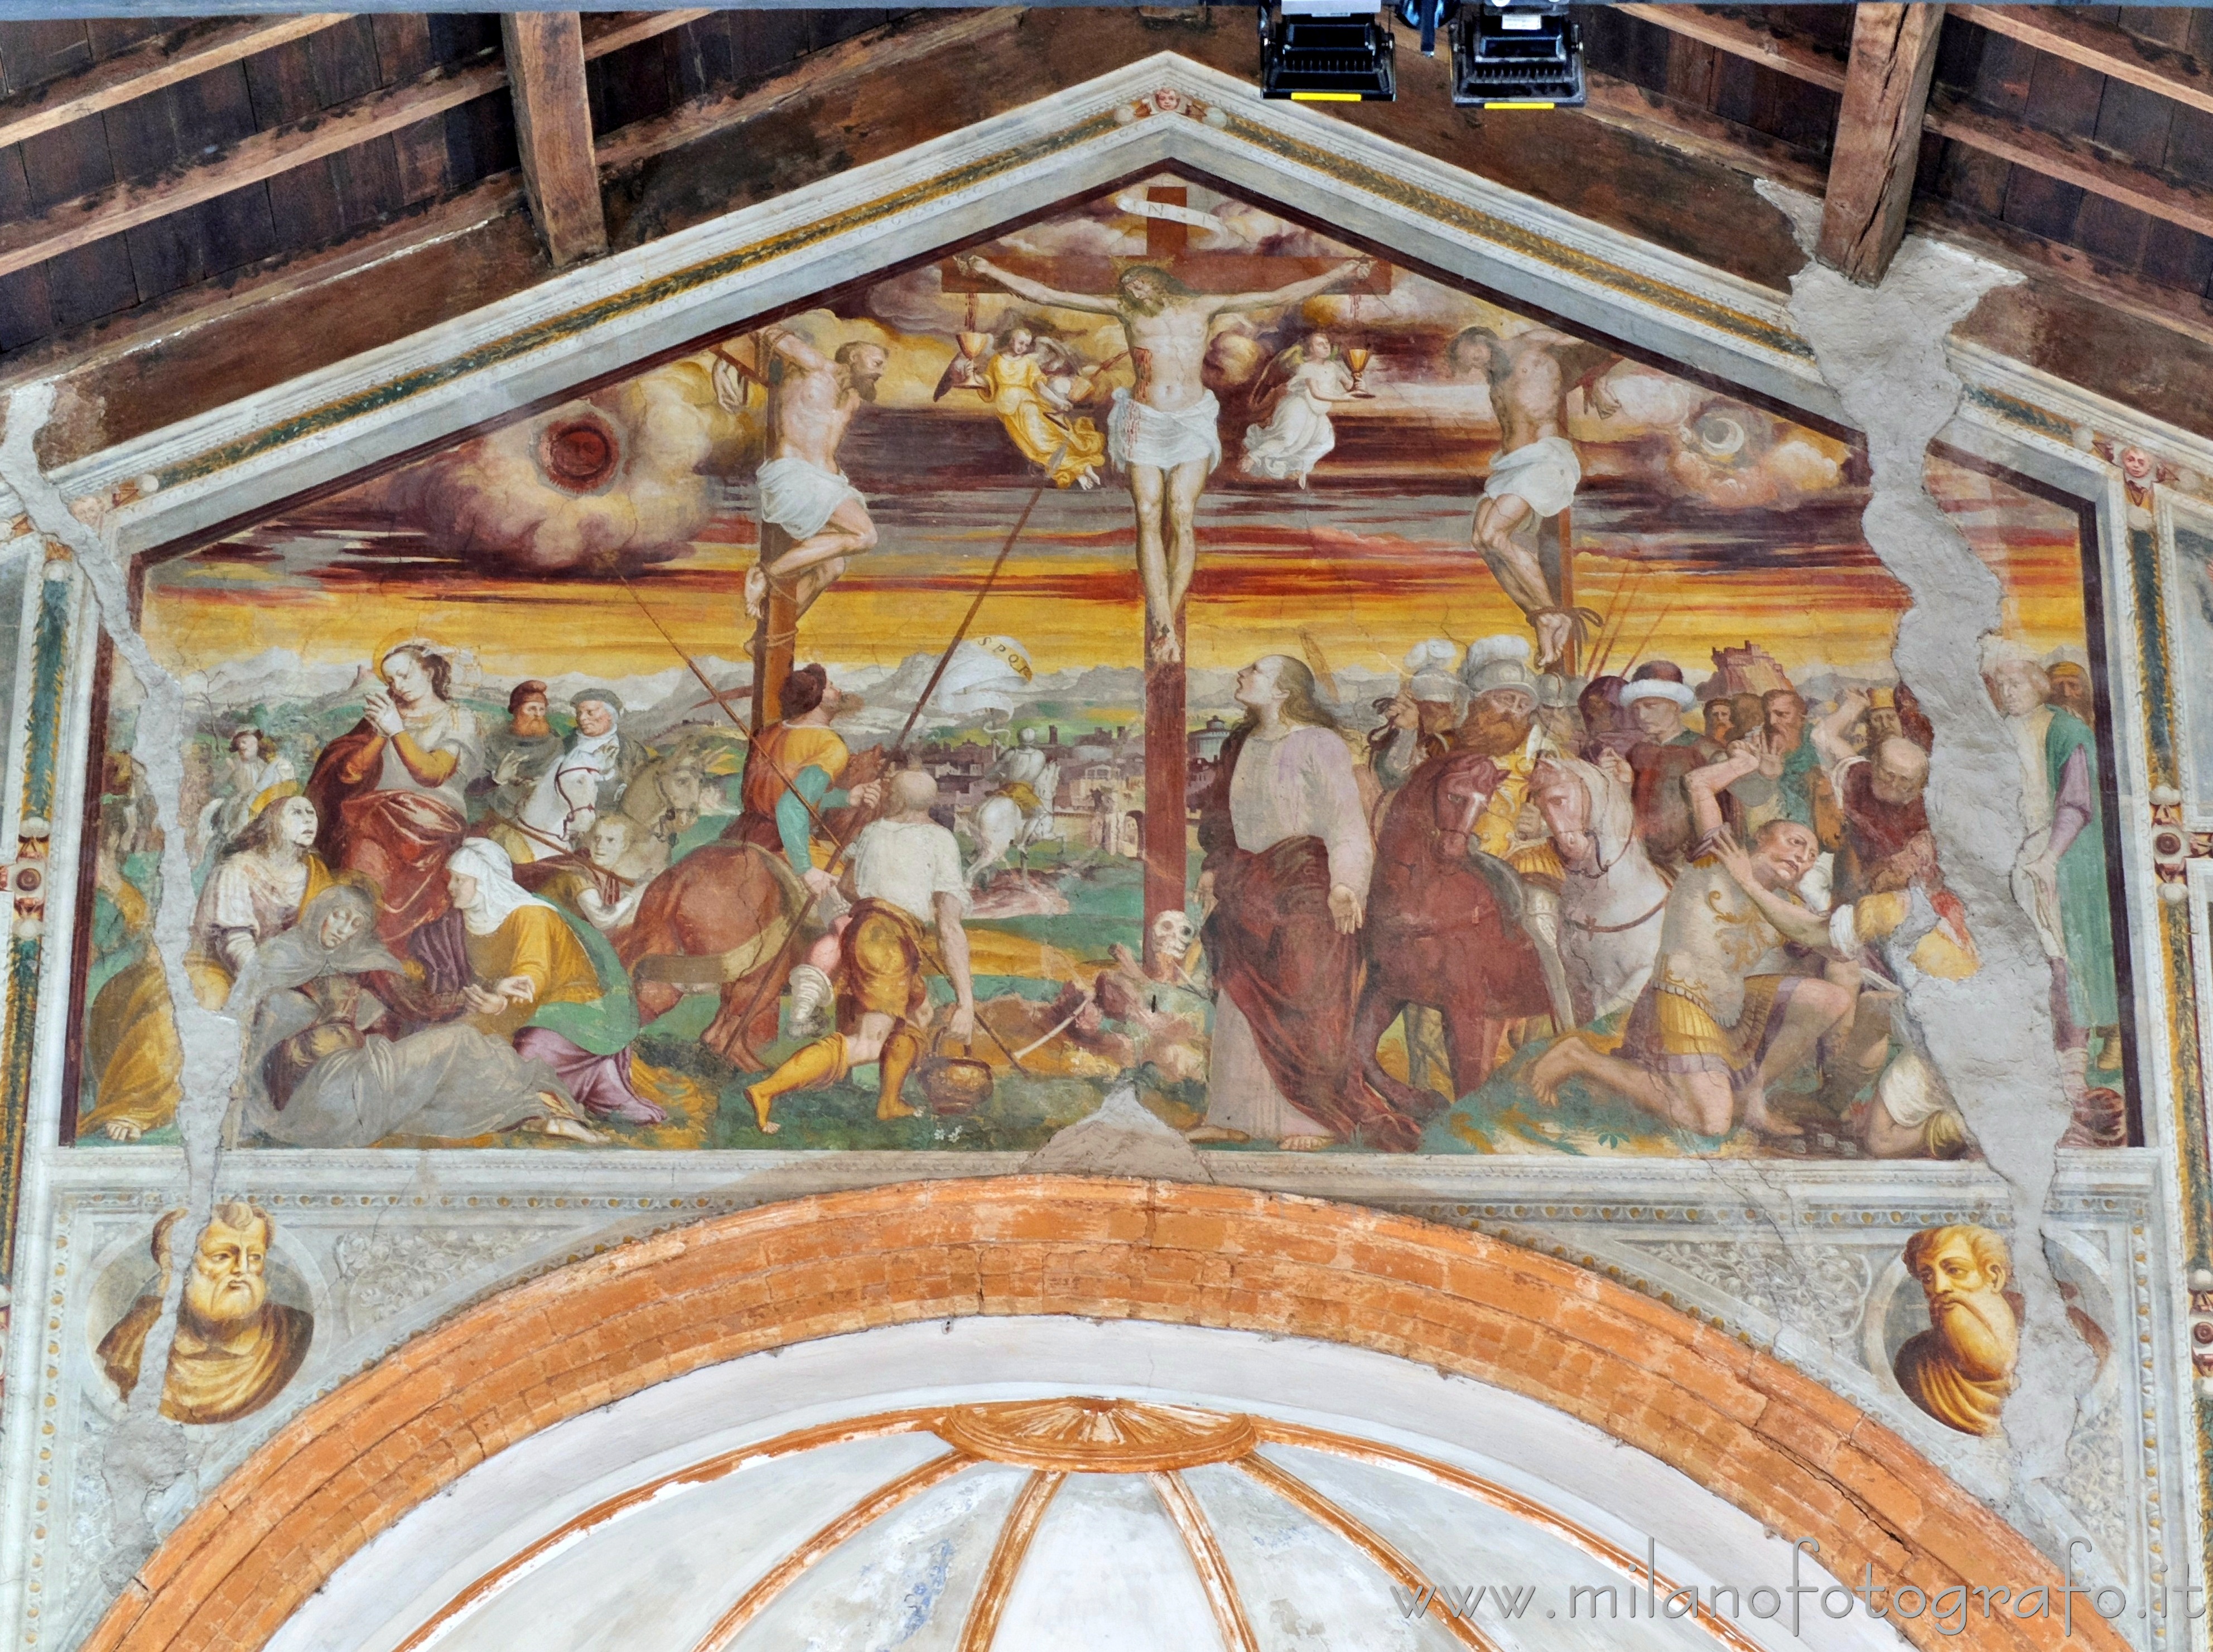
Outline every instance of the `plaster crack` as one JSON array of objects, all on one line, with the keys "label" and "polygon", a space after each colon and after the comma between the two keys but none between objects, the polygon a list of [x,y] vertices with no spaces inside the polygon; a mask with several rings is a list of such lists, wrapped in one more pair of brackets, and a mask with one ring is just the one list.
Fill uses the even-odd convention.
[{"label": "plaster crack", "polygon": [[[14,491],[35,532],[66,548],[85,576],[101,626],[143,692],[133,757],[143,768],[162,836],[161,887],[150,938],[166,980],[183,1056],[178,1119],[187,1175],[186,1216],[171,1247],[174,1257],[189,1257],[212,1210],[223,1126],[241,1056],[236,1022],[200,1006],[184,967],[194,899],[191,857],[180,804],[188,725],[182,686],[155,657],[132,622],[125,561],[116,547],[103,500],[70,499],[48,480],[37,458],[36,442],[55,413],[58,392],[51,381],[17,387],[9,393],[0,448],[0,483]],[[147,1336],[125,1422],[108,1436],[103,1454],[117,1493],[130,1493],[120,1548],[146,1552],[155,1539],[153,1509],[168,1487],[194,1471],[194,1454],[185,1448],[181,1429],[162,1419],[160,1410],[187,1268],[173,1265],[164,1284],[161,1314]]]},{"label": "plaster crack", "polygon": [[[1926,491],[1923,472],[1930,448],[1956,412],[1964,387],[1946,357],[1948,335],[1990,289],[2020,277],[1958,250],[1916,238],[1907,241],[1879,288],[1862,288],[1811,259],[1792,281],[1791,315],[1853,424],[1863,431],[1873,472],[1862,524],[1868,545],[1910,594],[1893,659],[1926,709],[1936,731],[1926,803],[1948,884],[1966,902],[1981,963],[1973,978],[1953,982],[1904,971],[1907,1006],[1987,1162],[2010,1193],[2015,1277],[2027,1301],[2015,1391],[2004,1416],[2010,1483],[1984,1489],[2011,1521],[2032,1532],[2050,1528],[2033,1513],[2027,1489],[2039,1480],[2056,1488],[2094,1372],[2090,1351],[2070,1330],[2045,1248],[2045,1216],[2060,1140],[2071,1119],[2048,1007],[2050,971],[2031,920],[2012,893],[2016,852],[2028,834],[2020,758],[1980,677],[1982,648],[2000,628],[2001,583]],[[1765,182],[1760,192],[1788,214],[1809,253],[1818,236],[1820,204]]]}]

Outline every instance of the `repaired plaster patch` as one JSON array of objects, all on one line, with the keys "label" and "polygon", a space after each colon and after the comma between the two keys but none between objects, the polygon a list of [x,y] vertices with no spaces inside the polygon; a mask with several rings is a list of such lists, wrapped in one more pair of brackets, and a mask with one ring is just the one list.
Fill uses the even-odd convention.
[{"label": "repaired plaster patch", "polygon": [[[161,893],[151,936],[162,965],[182,1054],[178,1121],[187,1170],[186,1211],[171,1254],[189,1257],[213,1206],[222,1127],[240,1059],[236,1023],[198,1005],[184,966],[194,899],[192,863],[180,806],[188,725],[180,685],[155,659],[132,624],[125,561],[101,527],[105,514],[99,500],[68,498],[48,481],[36,458],[36,442],[56,405],[55,387],[41,383],[15,388],[8,398],[4,441],[0,439],[0,481],[14,491],[34,530],[68,550],[86,577],[103,631],[143,692],[136,761],[143,765],[162,834]],[[141,1380],[129,1399],[127,1420],[103,1442],[108,1483],[121,1527],[115,1553],[134,1558],[155,1542],[154,1504],[191,1469],[197,1456],[158,1418],[186,1270],[173,1265],[163,1287],[162,1312],[143,1344]]]},{"label": "repaired plaster patch", "polygon": [[[1904,984],[1933,1061],[1968,1119],[1985,1159],[2012,1191],[2016,1280],[2026,1300],[2019,1386],[2005,1409],[2006,1437],[2021,1483],[2058,1478],[2093,1371],[2093,1356],[2071,1329],[2043,1247],[2025,1241],[2041,1233],[2058,1146],[2071,1119],[2047,1009],[2049,970],[2030,917],[2013,895],[2017,846],[2028,836],[2021,759],[1978,670],[1985,640],[1999,631],[2001,583],[1927,492],[1923,478],[1930,445],[1957,410],[1964,386],[1946,359],[1949,332],[1990,290],[2021,277],[1951,247],[1909,237],[1880,286],[1867,289],[1811,259],[1793,280],[1790,313],[1854,424],[1865,433],[1873,477],[1862,521],[1866,541],[1912,596],[1899,625],[1894,663],[1921,696],[1936,732],[1926,802],[1949,884],[1967,904],[1982,961],[1973,978],[1953,982],[1911,972]],[[1820,203],[1763,181],[1760,192],[1788,214],[1809,254],[1818,236]],[[2023,1484],[2007,1498],[2016,1519],[2024,1517]]]}]

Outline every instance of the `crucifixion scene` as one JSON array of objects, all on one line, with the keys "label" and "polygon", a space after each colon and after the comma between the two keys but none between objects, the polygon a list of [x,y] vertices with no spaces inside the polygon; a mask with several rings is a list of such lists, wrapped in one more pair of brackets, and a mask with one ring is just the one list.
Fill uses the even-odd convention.
[{"label": "crucifixion scene", "polygon": [[[1905,1004],[1910,983],[1975,973],[1988,937],[1938,856],[1924,800],[1945,778],[1930,719],[1890,659],[1906,595],[1862,539],[1867,460],[1839,436],[1321,229],[1304,213],[1163,173],[880,278],[857,269],[821,306],[765,321],[143,570],[143,635],[190,702],[184,832],[195,890],[188,986],[241,1027],[241,1072],[225,1128],[235,1146],[1030,1150],[1101,1108],[1141,1113],[1203,1151],[1956,1159],[1979,1152]],[[2125,1144],[2132,1108],[2108,881],[2106,732],[2079,518],[1999,473],[1932,458],[1925,483],[2003,590],[1982,678],[2020,753],[2027,830],[2004,850],[2082,1146]],[[138,689],[119,659],[103,679],[69,1088],[82,1147],[174,1140],[181,1057],[173,990],[150,937],[167,841],[137,755]]]}]

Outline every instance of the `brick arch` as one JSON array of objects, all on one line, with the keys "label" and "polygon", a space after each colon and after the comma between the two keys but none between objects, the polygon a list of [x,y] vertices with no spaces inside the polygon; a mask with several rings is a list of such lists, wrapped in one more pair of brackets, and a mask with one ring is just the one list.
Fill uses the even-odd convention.
[{"label": "brick arch", "polygon": [[[1212,1186],[1053,1176],[899,1185],[807,1198],[701,1222],[636,1242],[511,1289],[413,1340],[302,1413],[253,1454],[161,1545],[85,1643],[91,1652],[254,1652],[358,1548],[484,1459],[540,1429],[698,1369],[765,1350],[877,1326],[967,1315],[1120,1318],[1289,1335],[1383,1352],[1498,1386],[1547,1403],[1675,1467],[1775,1531],[1818,1539],[1832,1571],[1921,1586],[2051,1583],[2054,1569],[2033,1546],[1880,1423],[1780,1362],[1594,1273],[1478,1234],[1352,1206]],[[1947,1639],[1924,1618],[1904,1627],[1924,1647],[2060,1647],[2058,1620],[2000,1616]],[[2081,1600],[2073,1646],[2125,1647]]]}]

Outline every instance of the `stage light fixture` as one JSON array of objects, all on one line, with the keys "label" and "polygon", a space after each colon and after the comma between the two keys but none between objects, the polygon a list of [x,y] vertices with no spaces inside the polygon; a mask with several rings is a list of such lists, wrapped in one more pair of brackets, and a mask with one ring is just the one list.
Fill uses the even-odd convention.
[{"label": "stage light fixture", "polygon": [[1550,0],[1480,0],[1457,7],[1451,23],[1454,104],[1493,108],[1543,108],[1582,107],[1587,95],[1580,31],[1566,4]]},{"label": "stage light fixture", "polygon": [[1394,42],[1391,29],[1372,0],[1282,0],[1279,4],[1263,0],[1258,9],[1263,96],[1306,101],[1393,101],[1395,97]]}]

